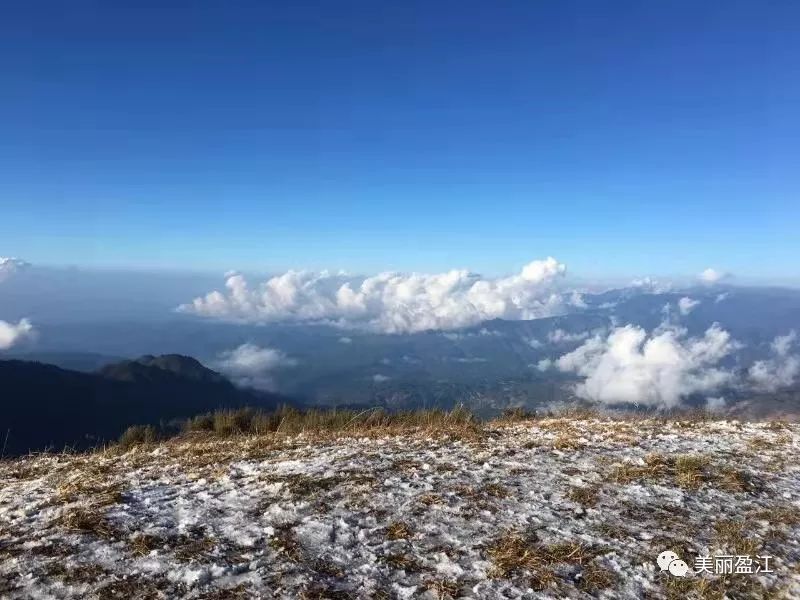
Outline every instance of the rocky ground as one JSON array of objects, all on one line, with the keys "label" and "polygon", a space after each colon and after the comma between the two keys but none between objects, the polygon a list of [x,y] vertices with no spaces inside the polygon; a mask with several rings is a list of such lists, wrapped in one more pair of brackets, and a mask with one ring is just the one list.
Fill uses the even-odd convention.
[{"label": "rocky ground", "polygon": [[[800,597],[800,426],[780,423],[581,419],[555,418],[492,423],[472,431],[410,431],[399,434],[211,437],[184,437],[153,445],[76,455],[40,455],[0,462],[0,596],[4,598],[537,598]],[[769,556],[764,573],[694,573],[695,556]],[[659,569],[655,558],[664,550],[672,550],[693,568],[684,578]]]}]

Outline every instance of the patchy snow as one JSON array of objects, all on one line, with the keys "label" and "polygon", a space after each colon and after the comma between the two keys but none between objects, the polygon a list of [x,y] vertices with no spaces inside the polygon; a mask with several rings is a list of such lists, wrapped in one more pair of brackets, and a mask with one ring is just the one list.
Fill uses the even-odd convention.
[{"label": "patchy snow", "polygon": [[[246,437],[230,439],[177,439],[155,447],[81,455],[44,455],[0,462],[0,598],[104,598],[108,597],[197,598],[387,598],[688,597],[722,591],[736,597],[762,597],[767,589],[779,596],[800,597],[800,427],[719,421],[620,421],[545,419],[491,425],[475,436],[455,437],[426,433],[381,437]],[[674,551],[691,565],[696,554],[756,554],[772,556],[772,573],[719,576],[695,574],[684,580],[659,570],[654,558],[665,549]],[[512,548],[509,564],[500,557],[503,543]],[[540,563],[526,558],[547,555]],[[559,555],[559,547],[575,548]]]}]

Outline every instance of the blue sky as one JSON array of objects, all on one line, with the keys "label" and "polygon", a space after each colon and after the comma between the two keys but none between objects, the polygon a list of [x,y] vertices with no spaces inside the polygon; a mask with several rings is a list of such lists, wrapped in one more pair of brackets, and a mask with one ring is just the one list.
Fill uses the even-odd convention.
[{"label": "blue sky", "polygon": [[77,2],[16,2],[5,6],[0,25],[0,62],[4,87],[0,99],[0,255],[16,255],[38,264],[199,270],[329,268],[368,272],[386,269],[434,271],[462,266],[491,274],[513,271],[532,259],[552,255],[586,277],[695,273],[710,265],[745,277],[796,278],[800,215],[800,5],[795,2],[402,2],[235,3]]}]

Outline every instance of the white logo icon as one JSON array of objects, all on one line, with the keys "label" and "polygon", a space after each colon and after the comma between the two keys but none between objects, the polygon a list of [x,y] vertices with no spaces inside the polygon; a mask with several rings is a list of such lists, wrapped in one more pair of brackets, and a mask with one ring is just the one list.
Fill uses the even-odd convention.
[{"label": "white logo icon", "polygon": [[668,569],[671,574],[678,577],[685,577],[689,571],[689,567],[686,562],[680,559],[677,559],[670,562]]},{"label": "white logo icon", "polygon": [[685,577],[690,570],[686,562],[680,559],[677,554],[671,551],[663,551],[657,558],[657,563],[662,571],[668,571],[673,575],[679,577]]}]

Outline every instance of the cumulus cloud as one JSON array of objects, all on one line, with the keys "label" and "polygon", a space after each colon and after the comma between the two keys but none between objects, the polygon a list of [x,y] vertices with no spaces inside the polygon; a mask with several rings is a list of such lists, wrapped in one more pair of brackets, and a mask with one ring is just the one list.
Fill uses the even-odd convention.
[{"label": "cumulus cloud", "polygon": [[405,333],[429,330],[450,330],[468,327],[493,318],[528,320],[564,313],[576,299],[561,292],[556,284],[566,271],[565,266],[551,257],[529,263],[516,275],[493,279],[485,278],[465,270],[455,270],[438,274],[410,274],[384,273],[362,279],[354,279],[346,275],[300,271],[290,271],[252,287],[242,275],[233,273],[226,279],[226,292],[214,291],[189,303],[179,306],[179,310],[200,316],[253,323],[288,321],[319,322],[386,333]]},{"label": "cumulus cloud", "polygon": [[772,392],[792,385],[800,373],[800,355],[790,353],[797,340],[797,333],[793,329],[788,334],[776,337],[771,344],[771,350],[772,356],[768,359],[756,361],[749,369],[748,374],[754,388],[759,391]]},{"label": "cumulus cloud", "polygon": [[689,297],[683,297],[679,299],[678,304],[679,311],[681,315],[686,316],[695,308],[701,303],[699,300],[695,300]]},{"label": "cumulus cloud", "polygon": [[16,324],[0,320],[0,350],[5,350],[9,349],[18,343],[23,340],[32,338],[35,334],[34,327],[28,319],[22,319]]},{"label": "cumulus cloud", "polygon": [[352,344],[353,340],[349,337],[343,336],[338,339],[339,343],[346,344]]},{"label": "cumulus cloud", "polygon": [[733,373],[717,366],[719,362],[739,346],[724,329],[715,324],[700,338],[687,338],[686,330],[664,325],[649,335],[643,328],[632,325],[616,328],[607,335],[598,334],[573,351],[560,357],[555,364],[560,371],[577,373],[585,378],[575,389],[577,395],[588,400],[607,405],[629,403],[662,408],[677,407],[685,397],[695,393],[709,393],[730,383],[733,379]]},{"label": "cumulus cloud", "polygon": [[372,378],[374,383],[384,383],[390,380],[392,378],[391,377],[381,374],[374,374]]},{"label": "cumulus cloud", "polygon": [[222,352],[213,366],[228,377],[238,386],[252,388],[264,391],[273,391],[275,387],[272,373],[277,369],[297,365],[296,361],[277,349],[259,347],[255,344],[245,343],[234,349]]},{"label": "cumulus cloud", "polygon": [[712,268],[707,268],[701,272],[698,276],[699,280],[704,283],[712,285],[720,282],[729,277],[729,274]]},{"label": "cumulus cloud", "polygon": [[30,266],[30,264],[20,259],[11,257],[0,257],[0,282],[4,281],[16,273]]}]

